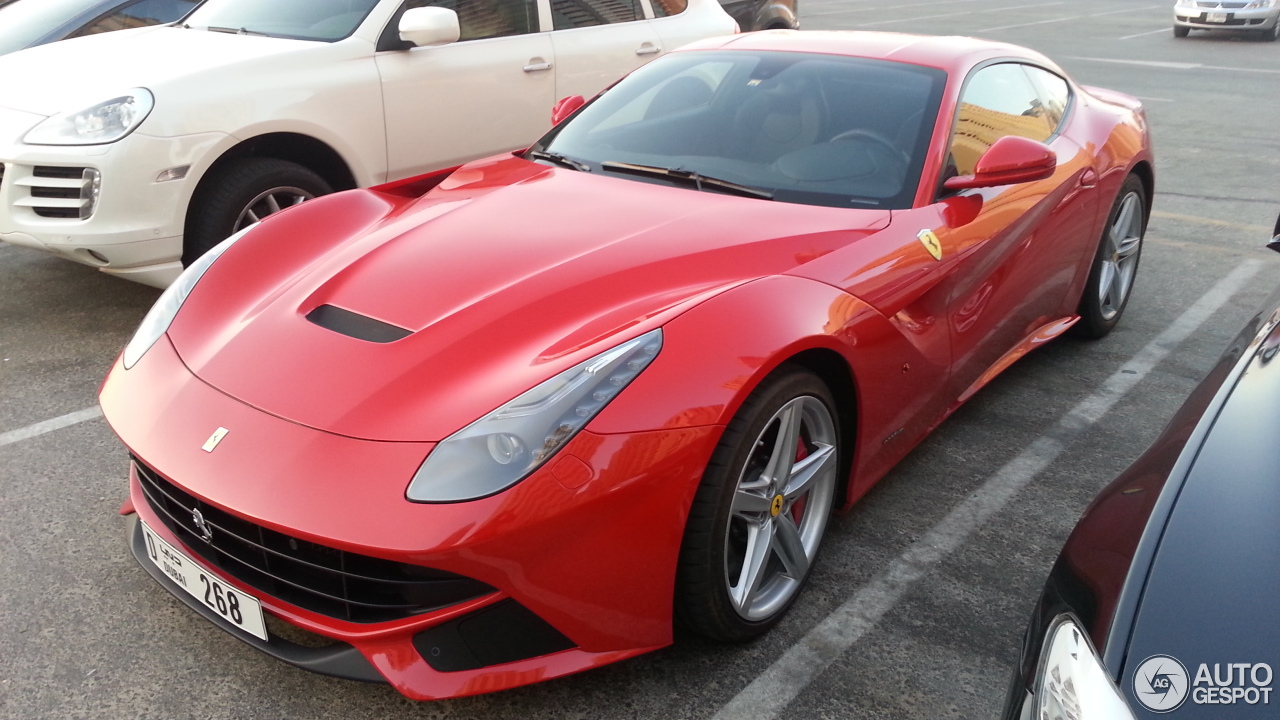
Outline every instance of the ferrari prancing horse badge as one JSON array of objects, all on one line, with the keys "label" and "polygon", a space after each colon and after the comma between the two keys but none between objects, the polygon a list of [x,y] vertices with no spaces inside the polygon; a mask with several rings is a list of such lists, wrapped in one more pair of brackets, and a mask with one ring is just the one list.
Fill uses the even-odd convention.
[{"label": "ferrari prancing horse badge", "polygon": [[211,453],[228,433],[228,429],[221,427],[219,427],[209,438],[202,447],[203,451]]},{"label": "ferrari prancing horse badge", "polygon": [[931,230],[926,229],[919,232],[917,236],[922,244],[934,259],[940,261],[942,258],[942,246],[936,234]]}]

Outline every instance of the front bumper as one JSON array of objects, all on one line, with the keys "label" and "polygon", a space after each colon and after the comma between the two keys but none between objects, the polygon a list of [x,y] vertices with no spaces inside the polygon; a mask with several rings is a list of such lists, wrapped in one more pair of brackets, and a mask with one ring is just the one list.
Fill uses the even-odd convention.
[{"label": "front bumper", "polygon": [[[152,137],[138,132],[110,145],[58,147],[25,145],[20,140],[42,117],[0,107],[0,241],[48,252],[147,284],[164,287],[181,272],[182,237],[187,207],[204,158],[227,137],[221,133],[210,133],[173,138]],[[161,171],[188,166],[186,179],[156,182]]]},{"label": "front bumper", "polygon": [[1178,26],[1199,29],[1241,30],[1262,31],[1273,29],[1280,20],[1280,7],[1250,9],[1219,7],[1184,6],[1178,5],[1174,11],[1174,24]]},{"label": "front bumper", "polygon": [[[469,503],[429,505],[406,502],[403,490],[432,445],[365,441],[332,435],[276,418],[222,394],[191,375],[165,337],[128,372],[118,363],[103,387],[101,401],[109,423],[132,451],[175,487],[225,512],[269,530],[335,549],[457,574],[492,586],[494,593],[410,617],[382,622],[352,622],[301,608],[201,562],[227,584],[259,599],[271,625],[277,621],[334,642],[322,650],[298,646],[272,634],[266,643],[213,616],[208,619],[263,651],[305,669],[359,680],[384,679],[409,698],[438,699],[498,690],[565,675],[630,657],[670,644],[675,569],[685,519],[703,469],[720,434],[717,426],[619,435],[580,434],[549,465],[502,494]],[[457,628],[484,615],[489,626],[514,607],[517,618],[535,617],[572,643],[570,649],[512,660],[509,648],[474,648]],[[199,563],[199,556],[165,525],[143,494],[134,468],[131,481],[131,505],[151,529]],[[231,430],[213,453],[200,449],[211,431],[220,426]],[[480,658],[479,662],[449,660],[454,650]],[[154,577],[158,571],[142,556],[138,559]],[[133,526],[135,556],[140,532]],[[180,591],[173,594],[200,609]]]}]

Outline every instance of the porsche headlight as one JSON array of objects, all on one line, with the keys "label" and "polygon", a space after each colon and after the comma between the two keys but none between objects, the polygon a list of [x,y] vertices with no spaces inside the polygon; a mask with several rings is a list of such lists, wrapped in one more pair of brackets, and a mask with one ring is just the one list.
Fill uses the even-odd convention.
[{"label": "porsche headlight", "polygon": [[118,95],[74,111],[60,113],[49,117],[29,131],[23,139],[25,144],[64,146],[109,144],[120,140],[137,128],[146,118],[154,107],[154,97],[148,89],[136,88]]},{"label": "porsche headlight", "polygon": [[177,313],[198,281],[218,257],[256,225],[251,225],[227,238],[193,262],[162,294],[149,311],[123,351],[123,363],[126,370],[132,368],[168,329]]},{"label": "porsche headlight", "polygon": [[553,456],[655,359],[662,345],[662,330],[656,329],[613,348],[551,378],[440,442],[431,452],[412,479],[405,496],[416,502],[456,502],[480,498],[499,492],[522,480]]},{"label": "porsche headlight", "polygon": [[1086,634],[1072,618],[1064,615],[1057,619],[1049,633],[1041,655],[1040,670],[1036,680],[1034,698],[1036,720],[1135,720],[1134,716],[1098,658]]}]

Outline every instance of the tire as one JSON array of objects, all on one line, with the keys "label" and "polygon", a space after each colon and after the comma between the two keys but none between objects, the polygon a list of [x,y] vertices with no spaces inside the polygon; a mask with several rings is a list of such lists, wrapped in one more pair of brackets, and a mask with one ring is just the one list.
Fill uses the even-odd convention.
[{"label": "tire", "polygon": [[1147,209],[1144,185],[1136,175],[1130,175],[1123,183],[1111,209],[1104,227],[1078,310],[1081,320],[1074,326],[1077,334],[1087,338],[1096,339],[1107,335],[1118,323],[1131,294],[1139,263],[1146,224]]},{"label": "tire", "polygon": [[182,262],[185,267],[233,233],[283,208],[332,192],[331,186],[316,173],[299,164],[274,158],[245,158],[231,161],[214,171],[198,188],[188,212]]},{"label": "tire", "polygon": [[[679,624],[701,635],[726,642],[743,642],[759,636],[777,624],[797,597],[813,567],[835,497],[841,453],[839,425],[832,396],[824,383],[807,370],[785,365],[751,394],[727,427],[705,471],[687,521],[677,573],[675,612]],[[770,480],[770,476],[786,477],[785,481]],[[785,426],[791,433],[779,434]]]},{"label": "tire", "polygon": [[1278,18],[1276,23],[1272,29],[1261,31],[1260,36],[1260,40],[1264,42],[1274,42],[1280,39],[1280,18]]},{"label": "tire", "polygon": [[1173,36],[1176,38],[1186,38],[1190,32],[1190,28],[1183,26],[1179,26],[1175,25],[1173,28]]}]

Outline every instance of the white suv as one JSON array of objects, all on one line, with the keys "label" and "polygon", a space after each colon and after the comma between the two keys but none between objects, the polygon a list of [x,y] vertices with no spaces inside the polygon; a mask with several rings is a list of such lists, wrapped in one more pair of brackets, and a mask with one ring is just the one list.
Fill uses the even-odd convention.
[{"label": "white suv", "polygon": [[735,24],[714,0],[208,0],[179,24],[106,34],[47,45],[0,57],[0,241],[42,249],[135,281],[163,288],[176,277],[184,265],[233,231],[279,209],[331,191],[395,180],[529,144],[550,127],[551,108],[558,97],[594,94],[619,77],[668,50],[693,40],[735,32]]}]

